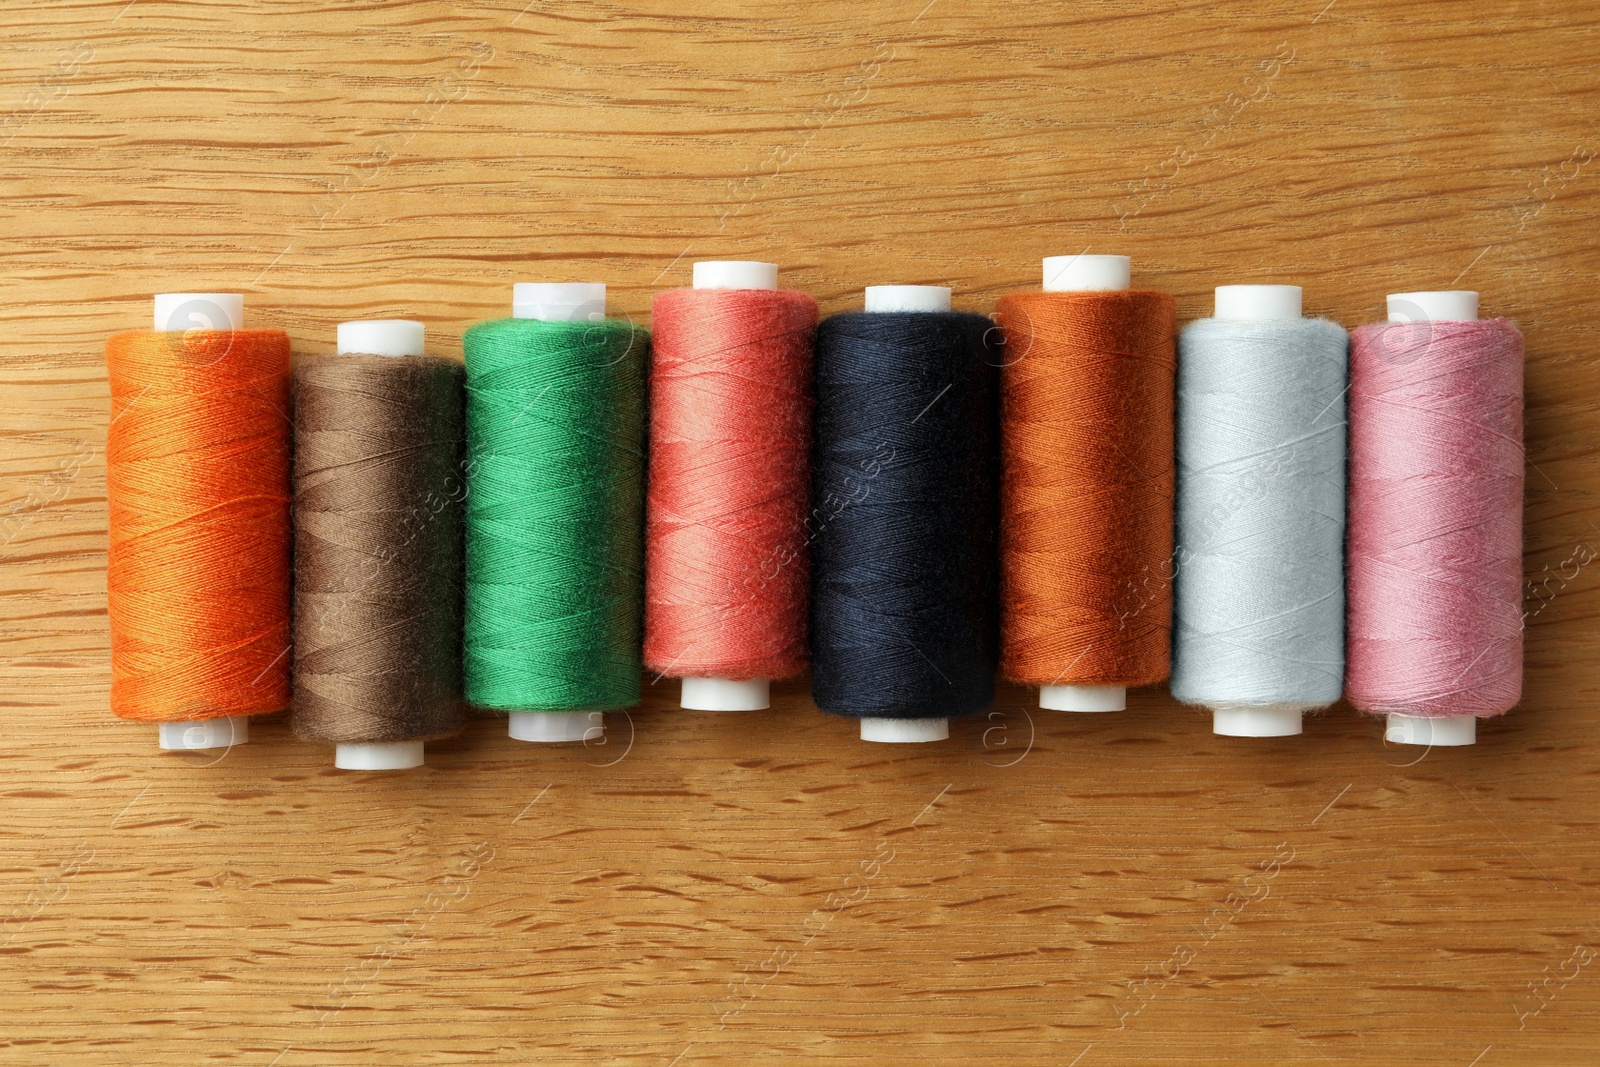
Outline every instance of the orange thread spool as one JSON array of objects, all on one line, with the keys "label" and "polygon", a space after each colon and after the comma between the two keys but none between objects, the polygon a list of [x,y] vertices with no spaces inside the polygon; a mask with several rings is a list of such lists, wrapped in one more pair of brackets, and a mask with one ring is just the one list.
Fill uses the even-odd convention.
[{"label": "orange thread spool", "polygon": [[121,718],[147,722],[183,722],[262,714],[289,706],[290,499],[289,338],[280,330],[196,329],[185,331],[129,331],[109,338],[106,354],[112,401],[106,451],[110,533],[107,570],[112,651],[111,709]]},{"label": "orange thread spool", "polygon": [[[1044,706],[1071,710],[1116,710],[1123,697],[1114,688],[1153,684],[1169,676],[1174,480],[1175,307],[1171,296],[1161,291],[1043,291],[1006,295],[998,301],[996,317],[1006,335],[1002,387],[1002,673],[1011,680],[1047,688]],[[1051,702],[1047,691],[1059,687],[1109,687],[1084,706]]]}]

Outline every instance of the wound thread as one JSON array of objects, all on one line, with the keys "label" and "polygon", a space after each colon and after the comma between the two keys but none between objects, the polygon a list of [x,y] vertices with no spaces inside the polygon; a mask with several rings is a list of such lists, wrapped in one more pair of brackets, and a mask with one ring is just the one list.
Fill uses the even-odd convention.
[{"label": "wound thread", "polygon": [[511,318],[478,323],[465,334],[470,495],[467,504],[466,693],[471,705],[500,712],[605,710],[634,704],[639,700],[645,409],[644,379],[649,333],[624,321],[549,321]]},{"label": "wound thread", "polygon": [[112,404],[107,440],[107,485],[109,502],[108,601],[111,635],[111,710],[123,719],[170,723],[282,711],[289,704],[290,493],[289,338],[279,330],[192,330],[184,332],[129,331],[110,337],[106,354]]},{"label": "wound thread", "polygon": [[997,659],[998,345],[990,318],[976,314],[927,312],[850,312],[824,319],[817,333],[813,505],[808,522],[812,540],[812,695],[819,708],[838,715],[889,718],[943,718],[975,713],[992,703]]},{"label": "wound thread", "polygon": [[1519,702],[1522,676],[1521,531],[1524,470],[1522,439],[1523,337],[1508,319],[1478,321],[1423,321],[1362,326],[1352,334],[1350,414],[1349,635],[1346,689],[1350,702],[1362,711],[1424,717],[1498,715]]},{"label": "wound thread", "polygon": [[999,298],[996,315],[1005,337],[1002,368],[1001,669],[1007,678],[1030,685],[1148,685],[1167,678],[1169,663],[1174,446],[1175,306],[1164,291],[1021,292]]},{"label": "wound thread", "polygon": [[1176,529],[1172,693],[1180,701],[1210,706],[1287,707],[1303,710],[1331,705],[1341,697],[1344,669],[1344,542],[1348,334],[1329,320],[1235,321],[1211,318],[1190,322],[1179,335]]},{"label": "wound thread", "polygon": [[651,412],[644,659],[647,669],[671,677],[786,678],[806,667],[809,558],[804,522],[809,509],[813,350],[818,308],[810,295],[792,290],[679,289],[658,294],[654,300],[654,359],[650,383]]},{"label": "wound thread", "polygon": [[465,722],[461,699],[462,527],[464,419],[463,372],[459,363],[437,357],[343,354],[315,359],[295,371],[294,545],[295,555],[293,730],[302,739],[339,744],[429,740],[455,735]]}]

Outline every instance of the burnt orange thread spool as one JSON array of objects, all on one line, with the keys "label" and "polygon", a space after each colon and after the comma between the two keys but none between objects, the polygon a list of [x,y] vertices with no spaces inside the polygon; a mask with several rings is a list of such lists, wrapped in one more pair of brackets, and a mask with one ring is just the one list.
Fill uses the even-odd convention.
[{"label": "burnt orange thread spool", "polygon": [[225,747],[248,740],[247,716],[285,709],[290,699],[290,503],[289,338],[280,330],[243,330],[243,298],[234,294],[163,294],[156,297],[155,330],[117,333],[106,344],[112,404],[106,451],[109,507],[108,594],[112,655],[111,710],[123,719],[159,723],[161,747],[180,750]]},{"label": "burnt orange thread spool", "polygon": [[995,314],[1005,336],[1002,376],[1001,671],[1013,681],[1041,687],[1040,707],[1068,711],[1123,710],[1126,687],[1158,683],[1169,675],[1174,482],[1175,306],[1169,293],[1129,289],[1128,257],[1083,255],[1045,259],[1045,290],[1003,296]]}]

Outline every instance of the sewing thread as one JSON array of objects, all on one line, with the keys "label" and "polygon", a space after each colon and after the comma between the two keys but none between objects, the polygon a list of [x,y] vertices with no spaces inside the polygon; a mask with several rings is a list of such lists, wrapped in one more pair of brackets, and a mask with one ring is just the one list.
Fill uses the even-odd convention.
[{"label": "sewing thread", "polygon": [[1001,669],[1007,678],[1030,685],[1148,685],[1167,678],[1170,656],[1170,561],[1172,550],[1175,318],[1173,298],[1162,291],[1023,292],[1000,297],[995,316],[1004,333],[1002,382]]},{"label": "sewing thread", "polygon": [[1361,711],[1419,717],[1490,716],[1508,711],[1520,698],[1522,673],[1521,564],[1524,458],[1522,445],[1523,337],[1512,322],[1496,319],[1480,321],[1425,321],[1368,325],[1353,331],[1351,357],[1347,697]]},{"label": "sewing thread", "polygon": [[465,495],[463,371],[459,363],[437,357],[345,354],[315,359],[296,369],[293,386],[295,433],[293,729],[303,739],[334,743],[375,743],[448,737],[461,730],[462,502]]},{"label": "sewing thread", "polygon": [[1176,529],[1172,693],[1180,701],[1209,705],[1324,707],[1340,699],[1344,669],[1344,543],[1348,334],[1329,320],[1237,321],[1209,318],[1187,324],[1180,335],[1178,368]]},{"label": "sewing thread", "polygon": [[275,712],[289,706],[290,497],[289,338],[280,330],[124,331],[107,340],[107,362],[112,404],[106,451],[109,507],[108,594],[112,656],[111,710],[122,718],[150,722],[189,721]]},{"label": "sewing thread", "polygon": [[654,301],[654,360],[650,383],[651,418],[644,657],[648,669],[673,677],[786,678],[801,672],[808,662],[809,555],[804,525],[809,505],[815,300],[793,290],[678,289],[658,294]]},{"label": "sewing thread", "polygon": [[823,319],[817,337],[813,508],[808,522],[812,544],[812,695],[821,710],[851,717],[939,718],[970,714],[991,704],[998,651],[996,565],[998,506],[998,347],[992,321],[983,315],[949,312],[850,312]]},{"label": "sewing thread", "polygon": [[469,472],[465,670],[467,698],[474,706],[505,712],[602,710],[635,704],[639,698],[646,361],[649,333],[622,320],[554,321],[513,318],[477,323],[465,335]]}]

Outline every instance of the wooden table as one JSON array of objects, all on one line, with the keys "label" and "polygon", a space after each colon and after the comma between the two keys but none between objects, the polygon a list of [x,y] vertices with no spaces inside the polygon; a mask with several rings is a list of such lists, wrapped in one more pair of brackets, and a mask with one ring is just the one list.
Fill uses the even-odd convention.
[{"label": "wooden table", "polygon": [[[605,5],[493,0],[371,4],[14,0],[0,9],[2,205],[0,692],[9,713],[0,749],[0,1063],[23,1064],[749,1063],[1006,1064],[1589,1064],[1600,1061],[1597,667],[1596,222],[1600,215],[1600,4],[1319,0],[1297,3],[975,5],[954,0]],[[666,681],[598,747],[516,745],[486,719],[409,774],[335,772],[327,749],[295,742],[281,716],[256,723],[250,744],[222,754],[168,754],[107,711],[104,337],[148,322],[156,290],[246,291],[251,324],[288,329],[302,355],[331,352],[339,320],[385,315],[425,319],[434,348],[454,354],[469,323],[507,313],[514,280],[606,280],[614,312],[646,320],[652,291],[687,283],[695,258],[768,258],[831,311],[858,307],[864,283],[949,283],[969,310],[1037,280],[1041,255],[1086,251],[1130,253],[1137,281],[1176,292],[1182,319],[1208,313],[1216,283],[1302,283],[1308,310],[1351,326],[1380,317],[1386,291],[1470,286],[1527,332],[1529,610],[1525,701],[1463,751],[1387,748],[1376,721],[1336,707],[1292,740],[1227,740],[1160,690],[1136,692],[1125,715],[1040,714],[1017,689],[942,745],[875,747],[812,708],[801,682],[784,685],[769,715],[680,713]]]}]

